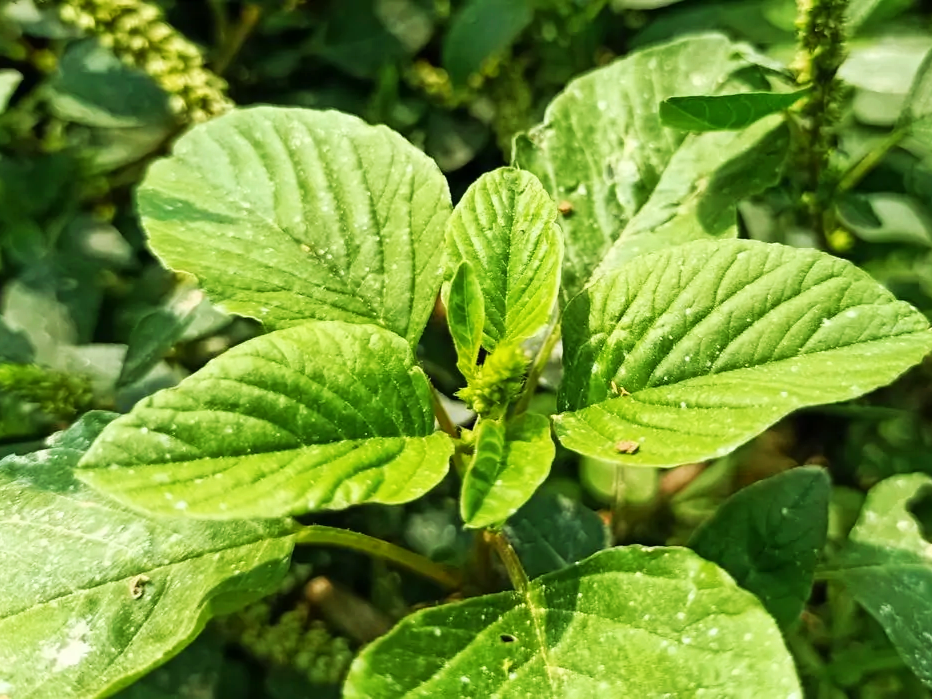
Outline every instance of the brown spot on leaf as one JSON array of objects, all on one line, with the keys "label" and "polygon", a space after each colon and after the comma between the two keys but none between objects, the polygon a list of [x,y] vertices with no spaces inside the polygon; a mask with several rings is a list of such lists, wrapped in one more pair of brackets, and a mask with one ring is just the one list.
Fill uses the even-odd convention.
[{"label": "brown spot on leaf", "polygon": [[564,200],[557,205],[558,210],[564,217],[568,216],[573,213],[574,208],[571,202]]},{"label": "brown spot on leaf", "polygon": [[640,446],[639,442],[632,440],[622,440],[615,443],[615,448],[619,453],[630,454],[634,454],[639,450]]}]

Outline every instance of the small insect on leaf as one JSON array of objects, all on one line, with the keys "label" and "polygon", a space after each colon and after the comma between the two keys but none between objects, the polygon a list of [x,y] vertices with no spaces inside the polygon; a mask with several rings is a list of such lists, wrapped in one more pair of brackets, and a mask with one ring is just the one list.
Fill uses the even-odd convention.
[{"label": "small insect on leaf", "polygon": [[615,443],[615,449],[620,453],[629,454],[633,454],[638,451],[640,446],[639,442],[632,440],[622,440]]},{"label": "small insect on leaf", "polygon": [[574,208],[571,202],[563,199],[557,206],[559,212],[564,216],[568,216],[572,213]]},{"label": "small insect on leaf", "polygon": [[130,579],[129,583],[130,595],[132,599],[139,599],[143,596],[145,584],[151,581],[147,575],[137,575]]},{"label": "small insect on leaf", "polygon": [[620,386],[613,380],[611,380],[610,385],[612,392],[617,396],[627,396],[632,395],[627,390]]}]

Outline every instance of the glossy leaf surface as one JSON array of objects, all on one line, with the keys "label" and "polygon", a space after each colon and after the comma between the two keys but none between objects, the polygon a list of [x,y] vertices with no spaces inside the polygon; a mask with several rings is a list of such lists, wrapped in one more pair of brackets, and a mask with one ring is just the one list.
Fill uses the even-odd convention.
[{"label": "glossy leaf surface", "polygon": [[138,192],[138,207],[154,253],[170,268],[195,274],[211,299],[225,310],[257,318],[272,330],[314,319],[377,324],[413,341],[420,337],[439,290],[443,228],[451,208],[447,183],[434,162],[395,132],[338,112],[256,106],[236,111],[196,127],[179,139],[170,157],[153,164]]},{"label": "glossy leaf surface", "polygon": [[475,271],[483,293],[485,304],[484,347],[490,351],[500,344],[518,343],[532,336],[547,324],[557,297],[563,253],[563,243],[560,228],[556,225],[557,208],[534,174],[510,168],[500,168],[479,178],[468,190],[456,207],[447,225],[448,274],[452,275],[460,261],[468,261]]},{"label": "glossy leaf surface", "polygon": [[122,507],[73,479],[72,468],[112,415],[91,412],[65,432],[52,436],[49,448],[24,456],[10,456],[0,463],[0,559],[4,572],[0,579],[0,692],[13,698],[82,696],[92,698],[106,695],[162,663],[194,639],[213,614],[229,612],[272,591],[287,570],[292,546],[289,523],[283,520],[212,522],[146,517]]},{"label": "glossy leaf surface", "polygon": [[339,509],[366,502],[396,504],[415,499],[432,488],[446,473],[452,446],[446,434],[433,432],[430,386],[404,339],[378,327],[330,321],[318,321],[261,336],[229,350],[174,388],[159,392],[137,404],[131,412],[110,424],[82,460],[77,476],[131,507],[158,513],[227,518],[283,516],[324,509]]},{"label": "glossy leaf surface", "polygon": [[776,626],[753,595],[740,589],[724,572],[685,549],[630,546],[601,552],[572,567],[535,579],[525,593],[506,592],[424,610],[405,618],[388,634],[366,648],[354,662],[343,695],[349,699],[428,697],[579,699],[597,697],[702,696],[802,699],[792,660]]},{"label": "glossy leaf surface", "polygon": [[[927,319],[909,304],[901,302],[865,273],[848,262],[816,251],[751,241],[695,242],[646,256],[599,280],[567,306],[563,321],[564,379],[559,401],[564,413],[555,417],[555,430],[563,445],[589,456],[632,466],[673,466],[725,455],[789,413],[801,407],[851,399],[890,382],[932,350],[932,337]],[[635,441],[640,445],[636,453],[623,453],[616,447],[620,441]]]}]

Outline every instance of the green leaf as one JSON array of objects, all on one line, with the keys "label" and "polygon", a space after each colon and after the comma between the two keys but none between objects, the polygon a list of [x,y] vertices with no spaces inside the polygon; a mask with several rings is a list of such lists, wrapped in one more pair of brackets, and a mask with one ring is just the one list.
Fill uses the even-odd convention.
[{"label": "green leaf", "polygon": [[599,515],[576,500],[561,494],[538,490],[527,503],[510,518],[504,528],[504,533],[517,552],[528,576],[533,578],[558,570],[583,559],[607,547],[609,543],[609,531]]},{"label": "green leaf", "polygon": [[503,522],[525,504],[548,475],[555,453],[555,446],[551,437],[549,418],[538,414],[526,413],[509,421],[482,419],[476,431],[475,454],[463,479],[460,503],[461,517],[468,528],[482,528]]},{"label": "green leaf", "polygon": [[510,168],[500,168],[479,178],[460,200],[447,224],[447,274],[452,275],[461,260],[471,263],[481,285],[485,303],[485,322],[482,345],[490,351],[499,345],[516,344],[532,336],[549,322],[559,287],[563,248],[560,229],[555,222],[557,211],[554,203],[533,174]]},{"label": "green leaf", "polygon": [[747,64],[734,58],[737,47],[722,35],[712,34],[685,38],[634,53],[610,65],[576,79],[548,106],[543,123],[515,140],[514,164],[535,174],[557,203],[570,212],[561,221],[566,246],[561,297],[564,303],[580,291],[591,277],[608,271],[641,253],[697,239],[736,237],[736,203],[776,183],[788,146],[787,131],[779,116],[767,117],[743,131],[691,134],[662,126],[657,105],[669,97],[710,94],[726,86],[731,93],[742,88],[728,77],[737,69]]},{"label": "green leaf", "polygon": [[928,139],[932,138],[932,48],[926,54],[916,74],[906,98],[900,120],[912,128],[913,132]]},{"label": "green leaf", "polygon": [[542,699],[587,699],[593,697],[696,697],[706,694],[720,698],[757,696],[763,698],[802,698],[792,659],[775,624],[754,596],[738,587],[727,574],[686,549],[631,546],[601,552],[576,565],[534,580],[525,593],[511,591],[424,610],[403,619],[391,632],[364,649],[351,668],[344,690],[346,699],[412,697],[538,697]]},{"label": "green leaf", "polygon": [[134,383],[147,375],[184,334],[188,327],[194,320],[199,307],[206,303],[203,293],[199,290],[187,288],[180,290],[169,303],[140,318],[130,336],[127,351],[117,384],[122,386]]},{"label": "green leaf", "polygon": [[848,544],[832,567],[838,569],[833,576],[839,577],[858,602],[880,623],[910,669],[927,685],[932,686],[932,598],[928,592],[932,587],[932,545],[924,538],[915,518],[910,511],[910,504],[922,492],[932,492],[932,478],[924,474],[909,474],[886,479],[870,490],[859,518],[849,537]]},{"label": "green leaf", "polygon": [[[588,456],[632,466],[662,467],[694,462],[725,455],[797,408],[852,399],[890,382],[932,350],[932,338],[926,318],[848,262],[814,250],[744,240],[692,243],[643,257],[598,280],[567,307],[563,322],[564,378],[558,404],[565,413],[554,418],[556,434],[565,446]],[[622,440],[639,442],[637,453],[621,453],[616,444]]]},{"label": "green leaf", "polygon": [[873,243],[903,243],[932,248],[932,221],[915,198],[906,195],[890,193],[878,193],[862,194],[846,194],[838,202],[838,211],[841,222],[861,239]]},{"label": "green leaf", "polygon": [[166,661],[195,638],[212,615],[232,611],[272,591],[287,571],[292,545],[289,522],[282,520],[219,522],[147,518],[123,508],[73,479],[72,468],[112,415],[92,411],[65,432],[50,438],[49,448],[26,456],[11,456],[0,462],[0,564],[0,691],[13,697],[103,697]]},{"label": "green leaf", "polygon": [[10,100],[18,87],[23,78],[22,72],[12,69],[4,69],[0,71],[0,115],[6,110]]},{"label": "green leaf", "polygon": [[0,315],[0,363],[10,362],[23,364],[32,361],[34,354],[34,350],[29,340],[23,332],[11,329]]},{"label": "green leaf", "polygon": [[712,95],[677,97],[671,97],[660,103],[659,112],[661,123],[666,126],[694,132],[742,129],[765,117],[788,109],[809,91],[809,87],[790,93],[758,92],[716,96]]},{"label": "green leaf", "polygon": [[721,566],[745,589],[755,594],[783,629],[797,621],[810,595],[815,567],[826,542],[831,485],[827,472],[818,466],[793,469],[758,482],[737,492],[722,505],[712,519],[695,532],[688,545],[701,556]]},{"label": "green leaf", "polygon": [[265,107],[233,111],[195,128],[177,141],[171,157],[153,164],[137,194],[140,213],[154,252],[168,267],[195,274],[214,302],[230,312],[257,318],[272,330],[314,319],[378,324],[416,342],[432,310],[440,283],[443,228],[451,207],[447,184],[433,161],[386,127],[368,125],[356,117],[334,112]]},{"label": "green leaf", "polygon": [[448,289],[446,301],[448,326],[457,352],[457,366],[465,377],[470,378],[475,374],[485,321],[485,309],[481,286],[478,277],[469,262],[462,262],[457,268]]},{"label": "green leaf", "polygon": [[470,75],[479,72],[484,61],[508,49],[533,19],[533,10],[529,0],[468,0],[453,18],[443,42],[442,63],[452,82],[457,85],[465,84]]},{"label": "green leaf", "polygon": [[60,119],[95,127],[114,128],[173,124],[176,120],[169,106],[169,96],[150,75],[143,71],[128,66],[94,38],[70,43],[59,61],[57,72],[49,82],[46,96],[51,112]]},{"label": "green leaf", "polygon": [[222,518],[277,517],[367,503],[399,504],[418,498],[436,485],[446,474],[453,444],[444,433],[433,433],[431,388],[405,340],[378,327],[319,320],[256,338],[229,350],[174,388],[159,392],[137,404],[130,413],[111,423],[81,461],[78,477],[129,506],[148,512]]},{"label": "green leaf", "polygon": [[200,635],[195,641],[170,661],[134,683],[116,695],[116,699],[229,699],[217,692],[224,670],[224,639],[209,630]]}]

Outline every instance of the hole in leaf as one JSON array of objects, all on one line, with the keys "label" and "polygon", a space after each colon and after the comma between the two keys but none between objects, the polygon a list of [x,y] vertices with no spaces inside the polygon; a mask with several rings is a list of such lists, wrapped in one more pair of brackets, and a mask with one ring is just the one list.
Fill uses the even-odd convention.
[{"label": "hole in leaf", "polygon": [[508,634],[500,634],[500,640],[504,643],[512,643],[517,640],[515,636]]},{"label": "hole in leaf", "polygon": [[907,511],[911,513],[916,519],[923,537],[925,540],[932,542],[932,485],[927,485],[919,489],[916,494],[907,504]]}]

